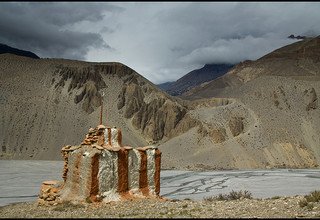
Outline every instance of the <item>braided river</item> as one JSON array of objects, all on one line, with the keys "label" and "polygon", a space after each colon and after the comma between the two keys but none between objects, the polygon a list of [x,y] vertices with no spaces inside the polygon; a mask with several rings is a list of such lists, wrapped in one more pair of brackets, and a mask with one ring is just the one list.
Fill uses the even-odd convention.
[{"label": "braided river", "polygon": [[[283,196],[304,195],[316,190],[320,190],[320,169],[272,169],[268,170],[243,170],[211,171],[203,172],[195,171],[161,170],[161,182],[160,195],[170,199],[185,199],[200,200],[210,196],[215,196],[221,193],[224,194],[233,191],[246,190],[251,192],[253,198],[270,198],[276,196]],[[0,160],[0,207],[12,203],[31,201],[36,201],[37,199],[41,184],[45,180],[62,180],[63,161],[47,161],[15,160]]]}]

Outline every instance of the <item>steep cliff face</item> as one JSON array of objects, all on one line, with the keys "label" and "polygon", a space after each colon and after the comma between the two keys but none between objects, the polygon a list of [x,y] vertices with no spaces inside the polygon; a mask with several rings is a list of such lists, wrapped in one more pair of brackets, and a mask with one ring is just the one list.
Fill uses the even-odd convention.
[{"label": "steep cliff face", "polygon": [[110,64],[104,65],[95,64],[81,68],[77,67],[71,67],[59,65],[55,72],[56,75],[59,75],[60,79],[55,85],[55,88],[64,88],[65,84],[70,80],[67,91],[69,92],[76,89],[81,91],[81,93],[75,96],[74,101],[76,105],[83,100],[82,105],[83,110],[90,114],[99,106],[101,105],[100,101],[101,97],[101,89],[107,88],[107,84],[104,80],[102,75],[107,75],[121,77],[132,74],[136,74],[133,70],[121,64],[117,63]]},{"label": "steep cliff face", "polygon": [[179,104],[178,101],[172,99],[155,88],[136,78],[132,78],[126,81],[122,88],[122,90],[118,97],[118,102],[117,106],[119,110],[123,110],[125,118],[132,119],[132,123],[135,128],[142,131],[143,134],[154,142],[158,142],[165,137],[169,138],[173,136],[184,132],[191,127],[195,126],[196,122],[187,117],[185,117],[187,110],[186,106]]}]

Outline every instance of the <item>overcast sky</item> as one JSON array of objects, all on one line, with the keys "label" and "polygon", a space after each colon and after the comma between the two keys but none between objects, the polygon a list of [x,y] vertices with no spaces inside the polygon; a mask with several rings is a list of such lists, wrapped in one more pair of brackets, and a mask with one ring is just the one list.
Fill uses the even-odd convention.
[{"label": "overcast sky", "polygon": [[159,83],[176,80],[196,68],[201,68],[204,64],[217,63],[237,63],[248,59],[254,60],[278,48],[296,41],[286,38],[291,34],[320,36],[320,2],[302,2],[263,2],[234,3],[230,2],[174,2],[140,3],[126,2],[98,2],[94,3],[84,2],[52,2],[24,2],[6,3],[0,2],[0,42],[19,49],[30,50],[41,57],[74,59],[98,62],[107,62],[116,61],[127,65],[154,83]]}]

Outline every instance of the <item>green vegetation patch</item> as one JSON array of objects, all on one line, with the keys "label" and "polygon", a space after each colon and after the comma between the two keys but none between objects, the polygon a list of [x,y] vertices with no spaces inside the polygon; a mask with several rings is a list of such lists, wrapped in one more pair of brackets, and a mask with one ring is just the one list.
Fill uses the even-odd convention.
[{"label": "green vegetation patch", "polygon": [[302,208],[306,207],[308,210],[312,210],[314,206],[314,203],[316,203],[320,202],[320,191],[318,190],[314,190],[316,191],[313,191],[309,194],[304,196],[304,198],[299,201],[299,206]]}]

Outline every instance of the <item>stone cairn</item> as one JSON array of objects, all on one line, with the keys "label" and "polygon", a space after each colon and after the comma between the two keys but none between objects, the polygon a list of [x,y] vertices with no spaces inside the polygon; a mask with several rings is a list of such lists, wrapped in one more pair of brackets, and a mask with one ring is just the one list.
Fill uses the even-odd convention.
[{"label": "stone cairn", "polygon": [[82,143],[77,146],[68,145],[63,147],[61,151],[64,161],[63,176],[62,174],[63,181],[43,181],[40,191],[38,202],[44,204],[55,204],[64,201],[106,202],[115,201],[119,201],[124,199],[143,198],[149,197],[160,198],[160,178],[161,152],[155,146],[150,146],[135,148],[122,145],[122,137],[121,130],[115,127],[111,128],[100,125],[95,128],[90,128],[88,133]]}]

